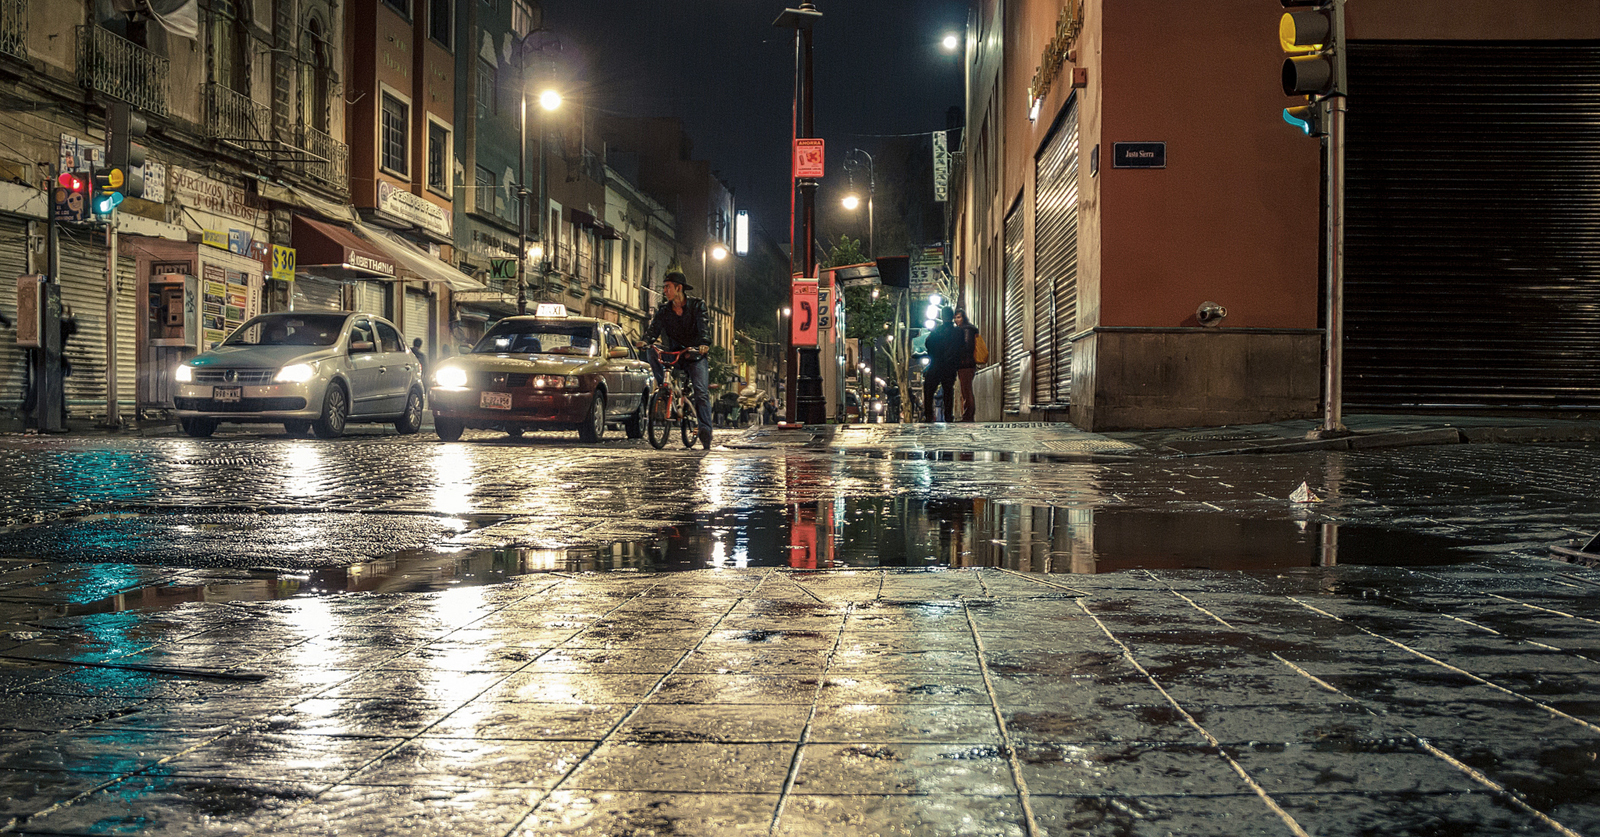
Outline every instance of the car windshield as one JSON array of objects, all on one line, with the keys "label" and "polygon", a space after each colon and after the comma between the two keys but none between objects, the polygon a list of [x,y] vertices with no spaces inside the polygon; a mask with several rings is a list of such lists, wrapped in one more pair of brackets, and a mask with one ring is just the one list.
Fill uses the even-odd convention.
[{"label": "car windshield", "polygon": [[228,346],[332,346],[338,341],[348,314],[271,314],[257,317],[247,322],[231,334],[223,343]]},{"label": "car windshield", "polygon": [[513,322],[503,321],[491,329],[473,350],[473,354],[546,354],[592,356],[595,348],[594,329],[591,324],[567,324],[556,322]]}]

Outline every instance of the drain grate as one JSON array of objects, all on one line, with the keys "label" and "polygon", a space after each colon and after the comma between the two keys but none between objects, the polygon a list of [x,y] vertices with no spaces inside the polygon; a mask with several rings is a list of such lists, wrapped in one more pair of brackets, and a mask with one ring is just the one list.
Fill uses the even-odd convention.
[{"label": "drain grate", "polygon": [[1108,439],[1085,439],[1081,440],[1057,441],[1048,441],[1044,443],[1047,448],[1054,451],[1071,452],[1102,452],[1136,450],[1140,447],[1131,443]]},{"label": "drain grate", "polygon": [[272,463],[264,458],[243,456],[241,457],[221,457],[177,460],[172,464],[187,466],[210,467],[264,467]]}]

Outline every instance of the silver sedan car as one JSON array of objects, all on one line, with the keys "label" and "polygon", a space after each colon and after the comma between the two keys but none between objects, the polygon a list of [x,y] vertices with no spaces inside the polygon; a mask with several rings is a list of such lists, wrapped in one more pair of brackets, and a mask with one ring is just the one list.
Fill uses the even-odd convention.
[{"label": "silver sedan car", "polygon": [[193,437],[211,436],[219,422],[281,423],[291,435],[313,430],[322,439],[341,436],[348,422],[391,422],[401,434],[415,433],[421,427],[424,389],[419,362],[396,327],[387,320],[369,314],[342,312],[281,312],[258,316],[243,324],[220,344],[177,367],[175,374],[175,406],[182,431]]}]

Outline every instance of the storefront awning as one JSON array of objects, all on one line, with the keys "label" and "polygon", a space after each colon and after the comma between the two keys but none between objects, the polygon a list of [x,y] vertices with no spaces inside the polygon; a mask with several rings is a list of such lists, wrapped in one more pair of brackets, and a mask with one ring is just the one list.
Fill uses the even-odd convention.
[{"label": "storefront awning", "polygon": [[436,258],[400,236],[369,225],[357,223],[356,227],[365,238],[399,263],[402,268],[425,280],[444,282],[455,292],[484,290],[487,286]]},{"label": "storefront awning", "polygon": [[335,274],[337,278],[392,278],[396,276],[397,263],[379,248],[350,230],[335,225],[313,220],[297,214],[293,217],[292,240],[297,252],[298,270],[312,274]]},{"label": "storefront awning", "polygon": [[610,225],[602,221],[586,211],[575,209],[570,209],[572,223],[592,228],[603,238],[617,240],[622,238],[620,232]]}]

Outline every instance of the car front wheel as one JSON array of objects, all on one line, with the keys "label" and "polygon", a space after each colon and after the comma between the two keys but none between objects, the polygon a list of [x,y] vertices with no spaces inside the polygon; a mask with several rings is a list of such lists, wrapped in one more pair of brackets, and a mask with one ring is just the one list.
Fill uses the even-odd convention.
[{"label": "car front wheel", "polygon": [[217,420],[204,418],[180,418],[179,423],[184,433],[191,437],[202,438],[212,436],[218,424]]},{"label": "car front wheel", "polygon": [[310,431],[312,422],[308,420],[288,420],[284,422],[285,432],[292,436],[298,436],[303,435]]},{"label": "car front wheel", "polygon": [[403,435],[409,435],[417,433],[422,424],[423,396],[419,389],[413,388],[408,395],[405,411],[395,422],[396,431]]},{"label": "car front wheel", "polygon": [[647,419],[647,410],[651,399],[649,393],[643,397],[636,412],[624,420],[623,427],[627,439],[638,439],[644,436]]},{"label": "car front wheel", "polygon": [[587,443],[599,442],[603,437],[605,430],[605,405],[606,401],[604,393],[597,389],[591,402],[589,410],[579,431],[580,440]]},{"label": "car front wheel", "polygon": [[348,416],[349,408],[348,396],[343,386],[337,382],[330,385],[327,389],[321,414],[313,425],[314,432],[320,438],[337,438],[343,434]]},{"label": "car front wheel", "polygon": [[435,431],[440,440],[447,442],[455,442],[461,438],[465,426],[460,420],[436,416],[434,422]]}]

